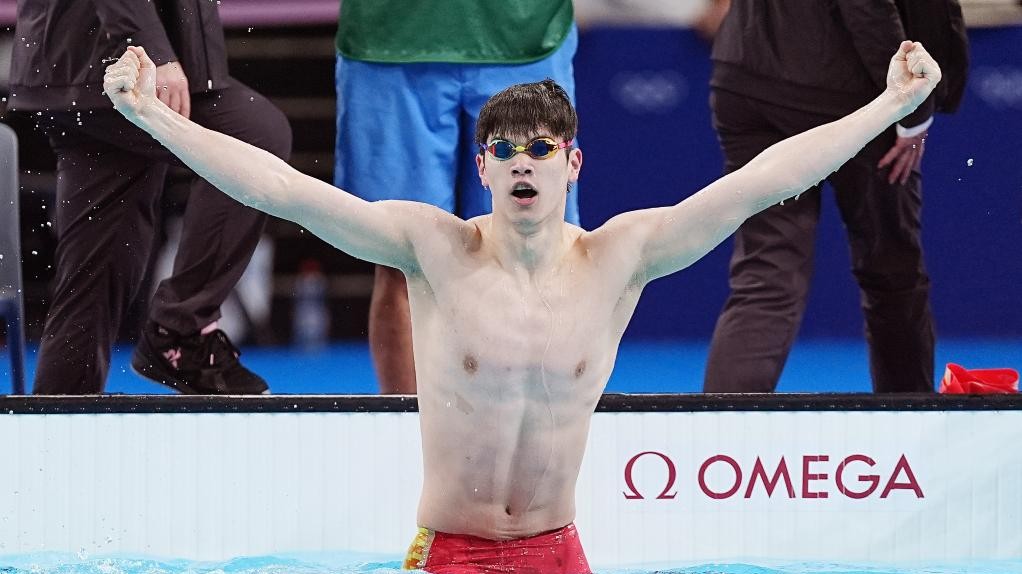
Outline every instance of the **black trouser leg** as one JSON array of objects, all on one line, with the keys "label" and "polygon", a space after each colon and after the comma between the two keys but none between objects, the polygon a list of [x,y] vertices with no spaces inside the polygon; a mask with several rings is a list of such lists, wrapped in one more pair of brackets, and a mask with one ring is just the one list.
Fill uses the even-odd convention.
[{"label": "black trouser leg", "polygon": [[786,201],[784,205],[773,206],[746,221],[736,233],[729,275],[730,294],[716,324],[708,356],[704,385],[705,392],[772,392],[776,386],[802,320],[813,270],[814,238],[820,205],[819,189],[814,188],[797,200]]},{"label": "black trouser leg", "polygon": [[887,183],[887,171],[880,172],[874,168],[878,160],[894,143],[893,135],[887,134],[874,141],[830,178],[835,188],[837,202],[848,233],[853,273],[860,288],[873,385],[875,392],[933,392],[935,331],[929,300],[929,279],[925,269],[921,240],[921,219],[922,203],[920,174],[914,171],[906,185]]},{"label": "black trouser leg", "polygon": [[110,353],[125,311],[138,292],[154,242],[158,200],[167,169],[167,164],[149,162],[144,158],[75,132],[69,126],[63,136],[55,135],[52,140],[58,159],[56,220],[57,226],[56,275],[50,306],[41,341],[33,392],[37,394],[84,394],[101,392],[109,369]]},{"label": "black trouser leg", "polygon": [[[244,272],[259,240],[267,218],[263,213],[240,204],[201,178],[195,178],[189,196],[183,222],[181,239],[176,256],[172,275],[160,283],[153,298],[149,316],[158,323],[182,334],[195,333],[220,317],[220,307]],[[265,98],[234,79],[230,88],[192,98],[192,119],[210,129],[221,132],[266,150],[283,159],[290,157],[291,133],[286,117]]]},{"label": "black trouser leg", "polygon": [[[774,390],[801,323],[812,273],[814,238],[820,205],[819,189],[813,189],[783,205],[773,206],[747,220],[736,232],[729,274],[730,293],[715,327],[709,350],[704,381],[704,392],[770,392]],[[714,123],[726,161],[725,172],[739,169],[768,147],[801,130],[770,118],[770,109],[755,101],[723,91],[714,91],[711,99]]]}]

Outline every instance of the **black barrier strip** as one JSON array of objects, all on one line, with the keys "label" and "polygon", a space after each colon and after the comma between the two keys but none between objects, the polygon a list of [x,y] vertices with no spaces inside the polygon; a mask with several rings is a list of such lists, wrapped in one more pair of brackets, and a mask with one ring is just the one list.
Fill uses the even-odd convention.
[{"label": "black barrier strip", "polygon": [[[413,396],[344,395],[195,396],[165,395],[111,395],[80,396],[0,396],[0,415],[48,414],[257,413],[296,413],[417,412],[417,399]],[[694,394],[605,394],[596,407],[596,412],[718,412],[879,411],[959,411],[1022,410],[1022,395],[854,394],[740,394],[718,395]]]}]

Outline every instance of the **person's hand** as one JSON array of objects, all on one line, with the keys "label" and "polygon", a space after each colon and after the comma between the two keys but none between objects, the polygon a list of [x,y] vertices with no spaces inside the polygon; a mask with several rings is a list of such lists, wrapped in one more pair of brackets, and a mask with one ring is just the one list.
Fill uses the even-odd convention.
[{"label": "person's hand", "polygon": [[898,51],[892,58],[887,77],[887,90],[895,92],[904,103],[914,109],[931,93],[941,78],[941,71],[937,63],[919,42],[902,41]]},{"label": "person's hand", "polygon": [[107,67],[104,77],[104,91],[113,103],[115,108],[131,121],[141,115],[144,108],[156,101],[156,66],[141,47],[132,46],[114,63]]},{"label": "person's hand", "polygon": [[730,6],[730,0],[711,0],[701,13],[696,19],[692,26],[703,39],[712,42],[724,18],[728,13]]},{"label": "person's hand", "polygon": [[190,116],[190,96],[188,82],[184,70],[178,62],[169,62],[156,67],[156,87],[158,99],[163,102],[174,111],[187,118]]},{"label": "person's hand", "polygon": [[913,170],[919,171],[927,135],[925,132],[913,137],[898,137],[894,145],[879,161],[878,168],[892,167],[888,176],[888,183],[896,183],[905,184]]}]

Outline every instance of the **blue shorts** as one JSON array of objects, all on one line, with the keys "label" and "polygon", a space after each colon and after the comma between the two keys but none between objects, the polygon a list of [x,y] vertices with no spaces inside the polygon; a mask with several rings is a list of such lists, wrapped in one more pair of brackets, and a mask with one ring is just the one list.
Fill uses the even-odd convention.
[{"label": "blue shorts", "polygon": [[[540,81],[549,77],[562,86],[574,103],[573,59],[577,45],[577,30],[573,27],[563,44],[551,55],[539,61],[521,65],[424,63],[402,64],[379,64],[348,59],[339,55],[336,62],[337,126],[334,181],[337,186],[367,200],[400,199],[430,203],[466,219],[491,212],[491,194],[481,187],[475,162],[477,150],[473,135],[479,112],[489,97],[512,84]],[[577,185],[567,197],[566,220],[578,224]]]}]

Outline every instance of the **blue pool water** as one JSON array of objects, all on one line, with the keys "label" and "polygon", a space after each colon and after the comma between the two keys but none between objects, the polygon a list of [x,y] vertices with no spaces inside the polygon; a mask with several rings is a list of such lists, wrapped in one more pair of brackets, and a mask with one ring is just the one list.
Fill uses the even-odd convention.
[{"label": "blue pool water", "polygon": [[[0,574],[400,574],[400,557],[346,553],[270,556],[238,558],[224,562],[197,562],[184,560],[118,556],[96,557],[50,553],[0,556]],[[595,574],[1022,574],[1022,560],[957,563],[926,563],[896,566],[830,563],[786,562],[771,561],[758,565],[740,563],[696,564],[679,566],[661,565],[620,569],[597,569]]]}]

